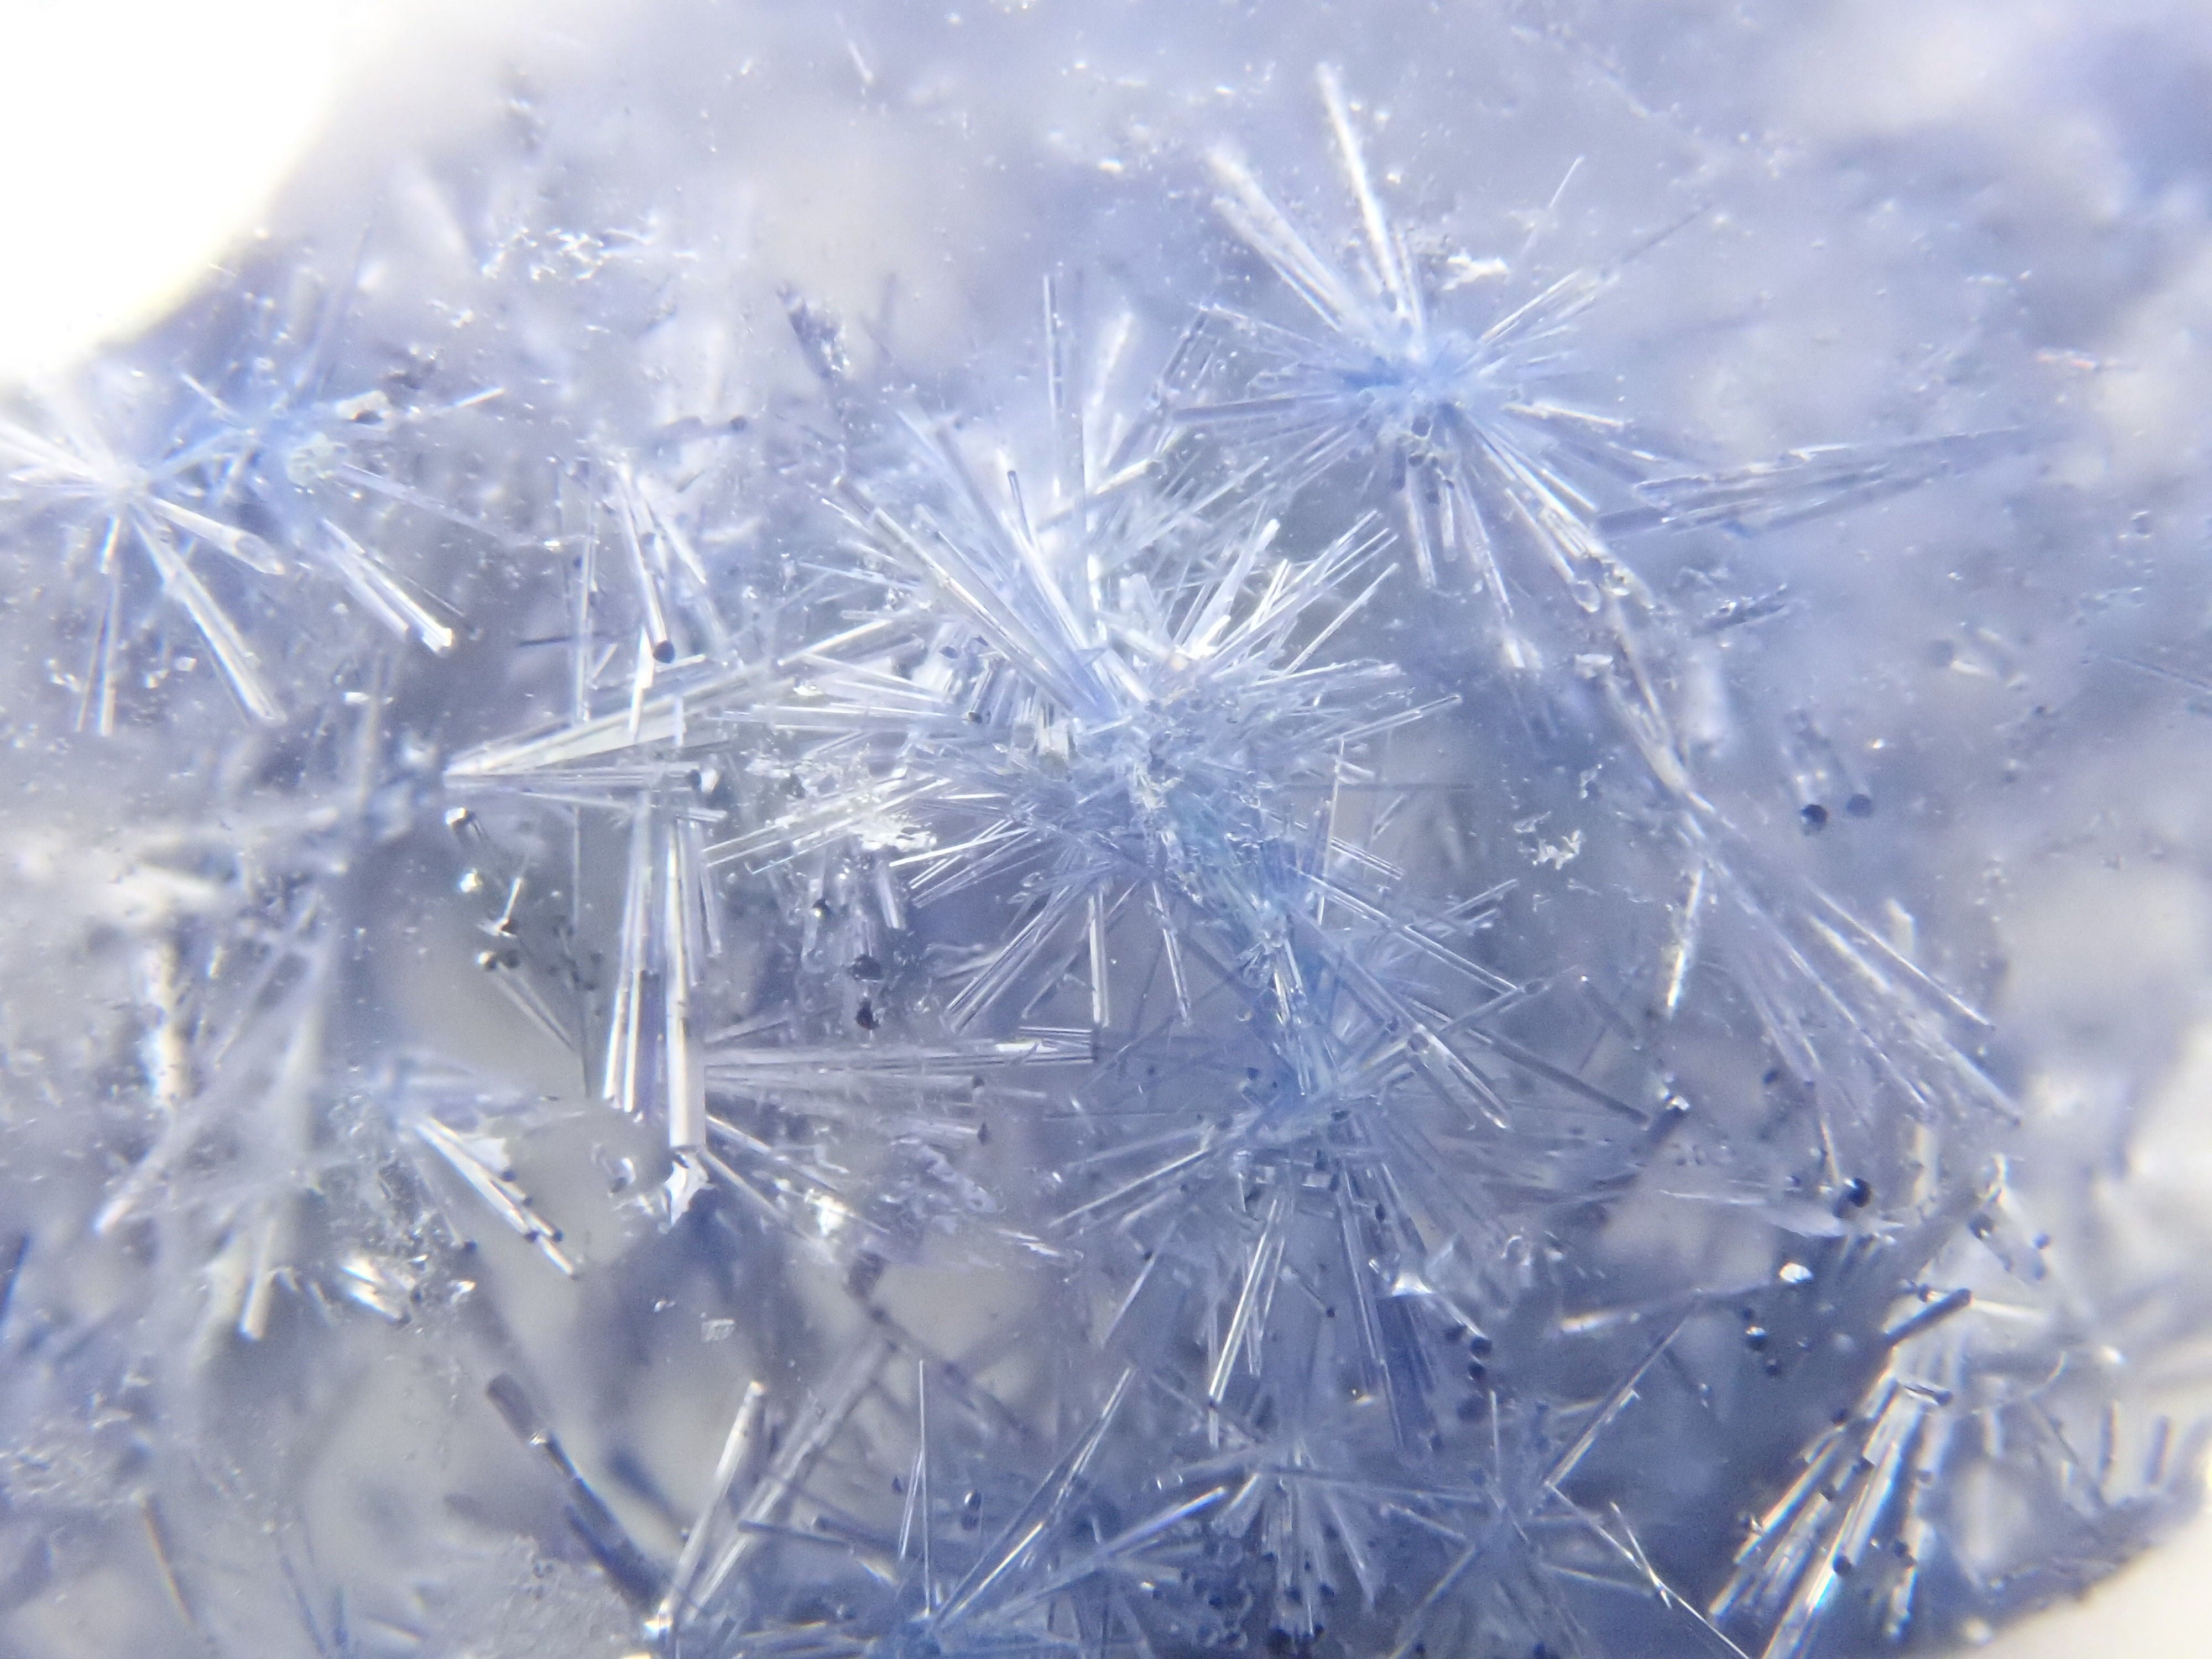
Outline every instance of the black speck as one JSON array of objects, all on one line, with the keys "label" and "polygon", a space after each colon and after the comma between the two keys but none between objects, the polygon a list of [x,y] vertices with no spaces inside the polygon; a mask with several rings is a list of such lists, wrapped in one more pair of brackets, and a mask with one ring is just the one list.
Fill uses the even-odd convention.
[{"label": "black speck", "polygon": [[862,953],[855,957],[850,964],[848,970],[854,979],[863,981],[874,981],[882,980],[884,975],[884,969],[880,961],[871,954]]},{"label": "black speck", "polygon": [[1800,814],[1807,834],[1818,833],[1826,826],[1829,819],[1829,811],[1824,805],[1815,802],[1808,804],[1801,809]]}]

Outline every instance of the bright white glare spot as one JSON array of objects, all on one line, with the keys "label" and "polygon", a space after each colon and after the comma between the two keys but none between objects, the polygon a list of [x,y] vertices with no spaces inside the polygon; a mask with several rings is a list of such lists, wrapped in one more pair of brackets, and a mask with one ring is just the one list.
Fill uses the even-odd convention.
[{"label": "bright white glare spot", "polygon": [[98,343],[144,325],[200,282],[253,227],[272,193],[324,129],[340,87],[418,0],[0,0],[0,226],[5,226],[7,257],[0,261],[0,382],[50,374]]}]

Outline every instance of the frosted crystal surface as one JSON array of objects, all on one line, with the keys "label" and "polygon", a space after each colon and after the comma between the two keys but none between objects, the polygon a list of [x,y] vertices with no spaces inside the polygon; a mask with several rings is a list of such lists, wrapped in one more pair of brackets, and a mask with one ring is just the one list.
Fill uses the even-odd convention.
[{"label": "frosted crystal surface", "polygon": [[[166,325],[0,409],[10,881],[0,1166],[0,1641],[50,1654],[865,1656],[1840,1656],[1944,1648],[2095,1583],[2193,1511],[2202,1446],[2205,892],[2203,389],[2181,341],[2203,305],[2202,28],[2039,24],[2006,72],[2070,113],[2075,140],[2005,134],[1927,58],[1917,95],[1859,88],[1854,40],[1919,40],[1890,9],[1387,4],[644,7],[528,45],[447,115],[338,135],[268,235]],[[1939,9],[1967,51],[1984,9]]]}]

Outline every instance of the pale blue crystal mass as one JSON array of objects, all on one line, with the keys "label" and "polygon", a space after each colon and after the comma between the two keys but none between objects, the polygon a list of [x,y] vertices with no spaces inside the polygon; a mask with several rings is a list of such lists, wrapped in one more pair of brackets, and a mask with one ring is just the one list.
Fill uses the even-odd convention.
[{"label": "pale blue crystal mass", "polygon": [[2160,787],[2204,760],[2201,479],[2115,459],[2101,358],[2196,197],[2169,184],[2055,295],[2008,238],[2065,245],[2071,222],[2008,157],[1792,132],[1760,101],[1816,25],[1775,10],[1587,5],[726,7],[674,1],[606,24],[604,57],[521,45],[502,97],[368,160],[335,142],[325,188],[167,324],[0,411],[18,899],[0,1128],[0,1641],[21,1652],[362,1656],[656,1653],[665,1658],[1836,1656],[1943,1648],[2097,1581],[2195,1508],[2208,1281],[2130,1184],[2129,1135],[2183,1064],[2197,990],[2075,927],[2085,881],[2172,907],[2195,850]]}]

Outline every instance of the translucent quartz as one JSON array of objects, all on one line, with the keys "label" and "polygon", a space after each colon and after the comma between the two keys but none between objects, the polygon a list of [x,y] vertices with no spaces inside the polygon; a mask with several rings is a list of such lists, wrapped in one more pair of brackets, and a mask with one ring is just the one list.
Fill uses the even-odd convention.
[{"label": "translucent quartz", "polygon": [[2202,1428],[2204,885],[2203,469],[2166,430],[2203,406],[2152,318],[2187,314],[2205,183],[2122,106],[2128,37],[2080,22],[2078,65],[2039,87],[2104,137],[2097,191],[1981,104],[1842,109],[1818,65],[1852,62],[1840,23],[1690,6],[1667,41],[1603,8],[1131,4],[639,8],[517,50],[501,87],[428,125],[340,135],[268,236],[164,325],[0,410],[13,884],[0,1118],[0,1646],[54,1655],[1341,1656],[1844,1656],[1966,1641],[2100,1578],[2194,1509]]}]

